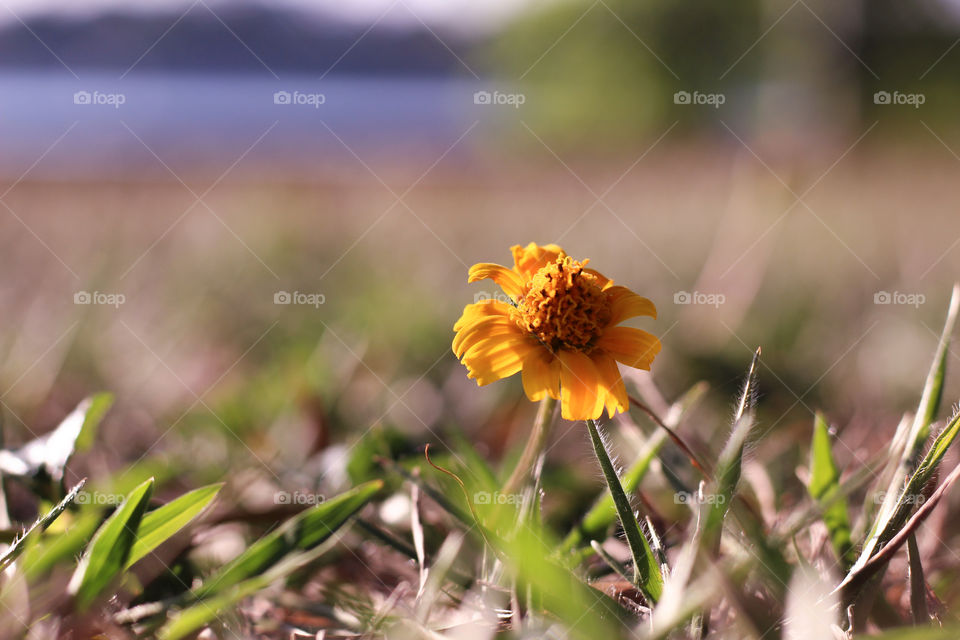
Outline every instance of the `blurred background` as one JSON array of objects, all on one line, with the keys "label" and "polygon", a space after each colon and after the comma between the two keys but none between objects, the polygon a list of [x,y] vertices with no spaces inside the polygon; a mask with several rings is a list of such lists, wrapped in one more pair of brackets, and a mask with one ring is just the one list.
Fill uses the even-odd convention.
[{"label": "blurred background", "polygon": [[[902,412],[915,406],[960,267],[960,126],[960,3],[954,1],[833,3],[820,0],[648,1],[407,0],[235,2],[3,0],[0,15],[0,399],[8,444],[51,429],[83,396],[104,389],[118,395],[95,450],[77,463],[76,474],[102,475],[147,462],[189,484],[232,474],[238,485],[344,483],[344,459],[359,477],[374,453],[357,445],[368,433],[388,433],[390,446],[409,450],[465,432],[495,460],[522,440],[534,413],[516,378],[479,390],[450,353],[451,327],[465,304],[495,293],[489,283],[466,285],[467,267],[479,261],[509,262],[509,245],[554,242],[657,303],[661,317],[637,324],[661,336],[664,346],[651,374],[669,401],[703,378],[712,385],[704,409],[682,429],[699,447],[715,446],[727,435],[726,416],[753,349],[762,345],[760,423],[768,434],[758,458],[777,466],[776,489],[788,485],[810,434],[813,410],[823,409],[840,435],[840,461],[864,460],[891,435]],[[583,430],[568,423],[558,430],[550,464],[593,473]],[[957,401],[960,383],[948,377],[947,402]]]}]

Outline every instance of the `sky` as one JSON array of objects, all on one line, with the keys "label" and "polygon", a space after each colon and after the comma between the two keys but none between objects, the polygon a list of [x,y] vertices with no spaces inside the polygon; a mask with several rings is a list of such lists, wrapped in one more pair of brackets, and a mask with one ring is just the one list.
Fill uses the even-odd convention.
[{"label": "sky", "polygon": [[[421,20],[430,26],[444,27],[466,32],[482,32],[495,28],[523,9],[537,4],[538,0],[277,0],[271,2],[264,0],[260,4],[271,6],[283,5],[310,11],[320,11],[352,21],[367,23],[379,20],[385,23],[417,25]],[[88,16],[104,10],[183,12],[204,1],[211,9],[244,3],[255,4],[258,0],[137,0],[133,2],[126,0],[0,0],[0,21],[26,19],[35,15],[52,13],[67,16]]]}]

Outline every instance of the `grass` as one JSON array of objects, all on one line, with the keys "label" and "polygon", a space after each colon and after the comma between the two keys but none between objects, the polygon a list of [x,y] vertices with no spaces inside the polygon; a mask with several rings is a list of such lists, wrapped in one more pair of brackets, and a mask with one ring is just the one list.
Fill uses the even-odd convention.
[{"label": "grass", "polygon": [[[54,597],[58,604],[40,621],[19,620],[21,634],[40,623],[78,629],[119,629],[128,634],[173,639],[189,637],[208,627],[220,634],[237,633],[237,624],[268,633],[284,629],[318,629],[330,634],[431,637],[465,624],[479,631],[574,637],[705,637],[712,632],[739,637],[827,637],[835,632],[852,637],[868,629],[913,624],[913,631],[884,634],[888,638],[952,638],[960,626],[929,586],[915,534],[960,473],[960,465],[934,491],[942,462],[960,430],[960,415],[937,427],[949,348],[960,300],[957,288],[915,415],[902,421],[904,437],[894,438],[874,464],[892,471],[876,475],[860,506],[849,504],[865,480],[855,470],[844,478],[835,464],[829,426],[819,413],[813,421],[809,474],[810,508],[765,515],[757,495],[741,482],[749,442],[759,436],[755,425],[760,349],[754,354],[735,405],[730,436],[723,448],[698,460],[683,436],[658,417],[644,429],[627,417],[612,426],[629,432],[645,446],[628,456],[643,465],[627,474],[632,496],[638,487],[643,497],[639,512],[631,502],[597,423],[585,424],[611,500],[585,512],[562,545],[555,529],[542,521],[541,464],[534,463],[532,482],[510,483],[513,493],[497,491],[511,466],[493,469],[466,438],[436,463],[417,454],[398,455],[387,433],[375,429],[352,455],[372,458],[379,465],[364,472],[380,476],[333,497],[315,496],[315,503],[273,524],[268,516],[259,538],[223,565],[204,571],[195,565],[196,544],[189,542],[148,581],[139,580],[138,564],[196,522],[221,491],[220,484],[198,489],[160,505],[151,501],[155,478],[142,482],[108,508],[90,500],[81,483],[12,543],[0,561],[9,571],[0,599]],[[263,593],[280,612],[292,613],[272,589],[278,584],[295,593],[304,579],[335,559],[331,542],[348,535],[351,521],[373,503],[383,503],[379,511],[368,512],[347,548],[362,563],[354,547],[363,540],[383,554],[406,556],[420,578],[398,582],[384,601],[372,590],[328,591],[321,601],[330,615],[307,624],[236,620],[239,604]],[[53,435],[4,454],[24,463],[18,475],[10,462],[7,478],[31,478],[41,512],[47,496],[64,488],[63,473],[78,443],[90,443],[109,406],[107,395],[83,402]],[[672,478],[675,502],[688,507],[679,519],[664,515],[641,487],[668,430],[687,460]],[[913,618],[898,622],[898,606],[887,595],[898,582],[910,595]],[[678,427],[691,407],[689,394],[668,410],[670,423]],[[909,572],[888,569],[903,544],[909,543]],[[389,503],[399,504],[409,520],[402,525],[384,512]],[[57,595],[57,575],[72,571],[72,579]],[[38,466],[26,464],[37,449],[49,454]],[[807,544],[824,528],[832,544]],[[859,524],[851,538],[850,510]],[[680,487],[685,476],[700,488]],[[631,560],[624,561],[623,531]],[[552,402],[539,420],[550,420]],[[646,395],[659,393],[648,383]],[[243,516],[225,516],[221,524]]]}]

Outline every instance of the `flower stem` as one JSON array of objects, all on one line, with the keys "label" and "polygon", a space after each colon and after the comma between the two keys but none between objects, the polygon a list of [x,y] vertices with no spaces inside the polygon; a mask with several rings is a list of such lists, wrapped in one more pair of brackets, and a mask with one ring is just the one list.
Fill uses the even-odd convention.
[{"label": "flower stem", "polygon": [[556,400],[548,396],[542,400],[531,432],[517,465],[504,486],[502,493],[508,495],[515,493],[522,489],[528,479],[529,473],[539,466],[538,461],[543,454],[545,445],[552,425],[555,412]]}]

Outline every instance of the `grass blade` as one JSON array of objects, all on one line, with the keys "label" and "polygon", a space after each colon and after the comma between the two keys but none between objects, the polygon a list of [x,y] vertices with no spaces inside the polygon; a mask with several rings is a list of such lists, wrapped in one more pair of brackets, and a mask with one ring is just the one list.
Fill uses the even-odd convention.
[{"label": "grass blade", "polygon": [[[590,540],[600,539],[616,520],[616,511],[612,495],[605,491],[584,517],[569,533],[561,546],[560,553],[565,554],[585,544]],[[630,493],[640,485],[667,439],[667,431],[658,429],[652,437],[648,439],[640,458],[624,473],[621,481],[625,492]],[[694,386],[681,397],[671,408],[664,421],[670,428],[675,428],[680,422],[683,416],[702,396],[707,386],[701,383]]]},{"label": "grass blade", "polygon": [[930,427],[934,421],[941,405],[948,357],[951,340],[960,307],[960,284],[955,284],[952,293],[947,318],[939,340],[936,354],[927,377],[911,434],[912,457],[918,457],[929,435]]},{"label": "grass blade", "polygon": [[937,437],[929,450],[904,488],[899,494],[891,513],[884,526],[870,540],[874,543],[865,548],[854,565],[848,573],[845,583],[866,566],[871,559],[882,551],[883,547],[902,529],[916,505],[924,503],[924,490],[935,474],[947,450],[960,432],[960,414],[957,414]]},{"label": "grass blade", "polygon": [[137,532],[137,537],[126,563],[126,568],[130,567],[184,527],[204,510],[213,500],[224,484],[220,483],[200,488],[187,493],[172,501],[144,515]]},{"label": "grass blade", "polygon": [[[836,589],[843,591],[847,603],[851,602],[856,596],[861,586],[888,563],[896,551],[906,542],[908,538],[924,520],[928,517],[939,502],[956,481],[960,478],[960,464],[951,472],[939,487],[930,495],[929,499],[923,500],[919,509],[906,521],[902,523],[890,532],[890,537],[879,550],[862,565],[853,567],[843,581]],[[951,423],[960,422],[958,414]]]},{"label": "grass blade", "polygon": [[311,549],[326,540],[353,515],[369,502],[383,486],[383,481],[375,480],[363,484],[332,499],[312,507],[289,519],[279,527],[253,544],[243,553],[225,566],[192,593],[195,598],[205,598],[224,591],[247,579],[264,572],[289,553]]},{"label": "grass blade", "polygon": [[173,614],[171,618],[158,632],[156,637],[162,640],[179,640],[192,634],[219,616],[220,612],[236,604],[245,598],[253,595],[300,568],[314,561],[328,550],[328,545],[322,545],[307,552],[293,554],[283,559],[266,572],[231,586],[222,592],[193,604]]},{"label": "grass blade", "polygon": [[88,400],[89,404],[86,408],[86,412],[80,432],[76,440],[76,450],[81,451],[87,450],[93,443],[100,425],[105,415],[112,406],[114,402],[114,397],[112,393],[104,392],[91,396]]},{"label": "grass blade", "polygon": [[887,487],[886,493],[873,525],[854,566],[862,566],[886,540],[882,539],[884,532],[889,530],[894,518],[906,519],[909,509],[904,514],[903,505],[899,500],[906,494],[900,492],[904,482],[913,470],[919,470],[917,462],[929,436],[930,427],[938,413],[942,398],[950,342],[960,308],[960,285],[955,285],[952,294],[948,313],[933,362],[928,373],[917,412],[907,434],[899,465],[896,469]]},{"label": "grass blade", "polygon": [[926,582],[915,534],[911,533],[907,540],[907,548],[908,558],[911,611],[914,625],[924,625],[930,622],[926,599]]},{"label": "grass blade", "polygon": [[632,583],[633,581],[626,573],[620,563],[605,550],[603,548],[600,542],[596,540],[591,540],[590,545],[598,556],[618,575],[627,582]]},{"label": "grass blade", "polygon": [[723,521],[735,494],[742,470],[742,460],[748,435],[752,429],[754,422],[751,409],[756,392],[756,371],[761,351],[759,347],[755,352],[746,376],[734,416],[732,433],[719,457],[713,480],[713,494],[710,498],[704,523],[703,542],[714,556],[719,549]]},{"label": "grass blade", "polygon": [[136,532],[153,489],[154,481],[152,478],[140,485],[124,498],[122,505],[104,522],[94,535],[69,584],[68,591],[76,597],[79,607],[84,610],[117,576],[123,569],[136,538]]},{"label": "grass blade", "polygon": [[615,601],[604,593],[587,585],[574,572],[549,558],[556,545],[547,530],[525,523],[514,531],[512,538],[500,540],[505,564],[516,578],[518,592],[525,593],[529,590],[532,595],[531,601],[539,603],[545,611],[565,624],[565,638],[591,640],[598,638],[613,638],[619,636],[622,622],[619,617],[623,610]]},{"label": "grass blade", "polygon": [[74,501],[86,482],[85,478],[72,488],[65,498],[47,513],[41,517],[27,530],[13,541],[8,549],[0,559],[0,572],[6,569],[27,547],[29,542],[33,541],[42,532]]},{"label": "grass blade", "polygon": [[662,593],[663,581],[659,564],[640,528],[599,432],[595,420],[586,421],[595,452],[608,486],[631,551],[634,563],[634,581],[651,603],[656,603]]},{"label": "grass blade", "polygon": [[835,553],[845,567],[849,567],[855,559],[852,555],[853,549],[850,524],[846,501],[840,494],[840,474],[832,456],[829,429],[822,415],[817,413],[814,420],[814,429],[811,452],[809,492],[812,498],[824,506],[823,519],[827,527]]}]

